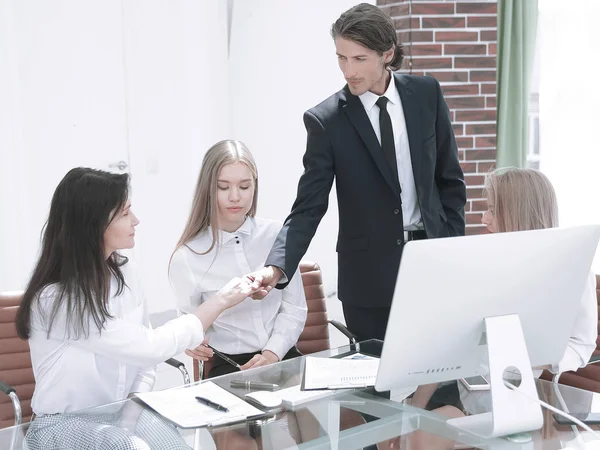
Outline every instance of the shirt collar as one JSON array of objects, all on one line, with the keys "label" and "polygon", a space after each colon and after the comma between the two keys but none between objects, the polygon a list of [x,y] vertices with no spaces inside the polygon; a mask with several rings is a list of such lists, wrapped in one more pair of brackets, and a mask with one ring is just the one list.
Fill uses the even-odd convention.
[{"label": "shirt collar", "polygon": [[237,230],[233,232],[229,232],[221,230],[219,230],[219,239],[221,244],[224,244],[228,242],[241,234],[246,235],[251,235],[253,229],[255,225],[254,219],[250,217],[246,217],[245,221]]},{"label": "shirt collar", "polygon": [[[388,101],[393,104],[398,104],[399,95],[397,90],[395,86],[394,74],[390,71],[390,81],[388,86],[386,90],[383,95],[387,97]],[[359,97],[366,111],[370,112],[375,105],[380,96],[369,91],[367,91],[359,96]]]},{"label": "shirt collar", "polygon": [[[237,236],[242,235],[251,235],[256,225],[254,218],[246,217],[245,221],[235,232],[231,233],[220,230],[218,231],[219,241],[221,245],[225,244],[233,239]],[[206,252],[212,243],[213,237],[212,231],[209,225],[207,230],[201,233],[186,244],[191,250],[199,253]]]}]

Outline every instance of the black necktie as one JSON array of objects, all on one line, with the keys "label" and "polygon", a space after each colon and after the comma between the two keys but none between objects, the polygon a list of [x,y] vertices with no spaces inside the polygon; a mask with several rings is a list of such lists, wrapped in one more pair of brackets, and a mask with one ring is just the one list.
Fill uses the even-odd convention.
[{"label": "black necktie", "polygon": [[395,148],[392,124],[390,116],[387,110],[387,105],[388,99],[384,96],[380,96],[376,103],[380,110],[379,119],[381,138],[381,145],[385,156],[392,171],[393,178],[397,183],[398,188],[401,190],[398,175],[398,171]]}]

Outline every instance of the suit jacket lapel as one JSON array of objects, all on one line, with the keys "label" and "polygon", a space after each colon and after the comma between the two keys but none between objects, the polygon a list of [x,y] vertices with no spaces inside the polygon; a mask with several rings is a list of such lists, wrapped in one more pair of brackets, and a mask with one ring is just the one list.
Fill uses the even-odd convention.
[{"label": "suit jacket lapel", "polygon": [[364,108],[359,98],[348,92],[346,87],[343,92],[345,96],[346,103],[342,107],[348,116],[351,122],[357,131],[386,182],[399,198],[400,195],[397,184],[392,175],[391,169],[384,156],[383,151]]},{"label": "suit jacket lapel", "polygon": [[400,74],[393,74],[395,78],[395,83],[401,99],[406,125],[410,150],[411,160],[415,182],[418,183],[417,179],[419,172],[417,169],[420,165],[420,160],[422,141],[420,123],[420,115],[419,104],[416,93],[411,88],[410,83],[406,77]]}]

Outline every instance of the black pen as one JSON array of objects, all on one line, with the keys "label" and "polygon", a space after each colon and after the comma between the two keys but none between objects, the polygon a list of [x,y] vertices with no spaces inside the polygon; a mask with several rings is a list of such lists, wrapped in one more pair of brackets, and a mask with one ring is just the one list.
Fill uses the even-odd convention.
[{"label": "black pen", "polygon": [[229,412],[229,409],[221,405],[206,398],[202,397],[196,396],[196,400],[201,403],[214,409],[218,411],[227,412]]},{"label": "black pen", "polygon": [[208,344],[203,344],[207,347],[213,350],[214,354],[215,354],[226,362],[241,370],[241,366],[233,360],[213,347]]},{"label": "black pen", "polygon": [[273,391],[280,389],[279,385],[271,383],[262,382],[256,381],[234,380],[230,380],[230,386],[233,387],[238,388],[255,389]]}]

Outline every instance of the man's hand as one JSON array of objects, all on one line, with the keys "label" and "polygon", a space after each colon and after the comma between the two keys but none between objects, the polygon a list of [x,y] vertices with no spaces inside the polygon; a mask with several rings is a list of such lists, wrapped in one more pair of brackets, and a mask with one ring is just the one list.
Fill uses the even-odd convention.
[{"label": "man's hand", "polygon": [[245,364],[241,366],[241,370],[246,370],[252,368],[269,365],[278,362],[279,360],[278,356],[272,352],[268,350],[264,350],[261,354],[256,355],[249,361]]},{"label": "man's hand", "polygon": [[206,343],[208,343],[208,339],[205,339],[200,346],[194,349],[186,349],[185,354],[195,359],[202,361],[207,361],[213,357],[213,350],[205,346]]},{"label": "man's hand", "polygon": [[262,300],[273,288],[276,285],[283,275],[282,271],[278,268],[274,266],[267,266],[260,270],[246,276],[248,277],[260,285],[260,289],[252,295],[252,298],[256,300]]}]

